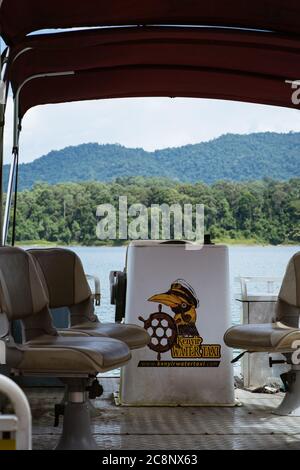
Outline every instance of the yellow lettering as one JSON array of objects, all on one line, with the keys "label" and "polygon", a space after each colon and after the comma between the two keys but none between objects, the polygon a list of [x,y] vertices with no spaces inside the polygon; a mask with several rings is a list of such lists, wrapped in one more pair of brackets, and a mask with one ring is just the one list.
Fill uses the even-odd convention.
[{"label": "yellow lettering", "polygon": [[173,358],[192,358],[213,359],[221,357],[221,345],[202,345],[202,338],[184,338],[180,337],[182,338],[178,338],[178,343],[174,345],[171,352]]}]

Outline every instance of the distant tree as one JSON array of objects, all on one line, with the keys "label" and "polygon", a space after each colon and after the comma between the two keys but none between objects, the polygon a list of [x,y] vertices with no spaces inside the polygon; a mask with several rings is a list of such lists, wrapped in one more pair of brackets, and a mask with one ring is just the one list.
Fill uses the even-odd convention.
[{"label": "distant tree", "polygon": [[149,208],[153,204],[205,204],[205,229],[210,232],[215,239],[230,239],[234,240],[247,239],[255,240],[260,243],[300,243],[300,178],[295,178],[285,182],[268,179],[260,182],[237,182],[219,181],[210,186],[202,183],[181,183],[158,178],[131,177],[108,183],[89,182],[79,183],[61,183],[57,185],[36,184],[32,190],[26,190],[19,193],[17,212],[17,241],[44,240],[55,243],[91,245],[99,242],[96,237],[97,220],[96,215],[97,206],[103,203],[111,203],[118,212],[119,196],[127,196],[128,204],[141,203]]}]

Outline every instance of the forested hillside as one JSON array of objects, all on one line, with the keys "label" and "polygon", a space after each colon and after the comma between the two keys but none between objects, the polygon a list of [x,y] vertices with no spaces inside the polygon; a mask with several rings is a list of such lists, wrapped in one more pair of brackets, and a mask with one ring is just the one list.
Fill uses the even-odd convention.
[{"label": "forested hillside", "polygon": [[[214,140],[194,145],[188,145],[178,148],[170,148],[153,152],[147,152],[142,149],[131,149],[118,145],[100,145],[95,143],[85,144],[74,147],[68,147],[59,151],[54,151],[28,164],[20,164],[19,181],[20,189],[29,188],[39,181],[54,184],[61,182],[110,181],[118,177],[138,176],[151,177],[166,177],[176,181],[185,182],[196,182],[201,181],[210,184],[219,180],[244,181],[257,180],[267,177],[279,180],[285,180],[300,176],[300,133],[277,134],[273,133],[258,133],[247,135],[240,135],[228,134]],[[4,175],[6,185],[8,176],[8,168],[6,165]]]},{"label": "forested hillside", "polygon": [[206,231],[211,233],[214,239],[251,240],[261,243],[277,244],[282,243],[300,243],[300,178],[284,182],[277,182],[269,180],[248,183],[234,182],[218,182],[209,186],[203,183],[180,183],[159,179],[144,179],[139,177],[119,179],[111,183],[67,183],[55,185],[39,184],[32,190],[25,190],[19,194],[17,216],[17,239],[24,241],[30,240],[69,244],[75,243],[89,245],[97,243],[96,232],[96,207],[103,203],[112,203],[117,209],[119,196],[124,195],[128,196],[128,204],[141,203],[149,207],[153,204],[170,204],[179,203],[204,204]]}]

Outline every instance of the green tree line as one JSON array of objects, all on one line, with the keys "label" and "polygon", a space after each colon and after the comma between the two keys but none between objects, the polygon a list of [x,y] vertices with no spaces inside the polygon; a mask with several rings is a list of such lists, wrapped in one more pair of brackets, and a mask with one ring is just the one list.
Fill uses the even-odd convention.
[{"label": "green tree line", "polygon": [[215,240],[251,240],[258,243],[278,244],[285,243],[300,243],[300,177],[282,182],[267,179],[251,182],[236,182],[220,181],[210,185],[202,183],[180,183],[165,179],[157,178],[129,177],[106,183],[95,182],[73,183],[63,183],[55,185],[36,184],[33,189],[20,192],[18,196],[16,234],[16,240],[20,242],[45,241],[60,244],[71,244],[92,245],[100,243],[96,235],[96,210],[98,205],[110,203],[118,208],[118,196],[128,196],[128,204],[141,203],[149,207],[153,204],[205,204],[205,230],[210,233]]}]

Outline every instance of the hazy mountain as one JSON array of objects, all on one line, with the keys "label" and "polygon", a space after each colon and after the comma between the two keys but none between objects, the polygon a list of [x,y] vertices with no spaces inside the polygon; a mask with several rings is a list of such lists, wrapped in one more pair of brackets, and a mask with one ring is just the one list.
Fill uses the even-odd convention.
[{"label": "hazy mountain", "polygon": [[[169,148],[152,152],[147,152],[140,148],[130,149],[120,145],[101,145],[92,143],[69,147],[58,151],[53,151],[29,164],[20,164],[19,179],[19,189],[30,188],[37,182],[46,182],[52,184],[61,182],[98,181],[108,181],[118,177],[135,176],[142,176],[149,177],[156,176],[167,177],[178,181],[189,182],[203,181],[209,183],[223,179],[239,181],[261,179],[267,177],[280,180],[286,180],[300,175],[300,133],[277,134],[268,132],[245,135],[228,134],[208,142],[174,148]],[[7,183],[9,169],[7,164],[4,169],[5,186]]]}]

